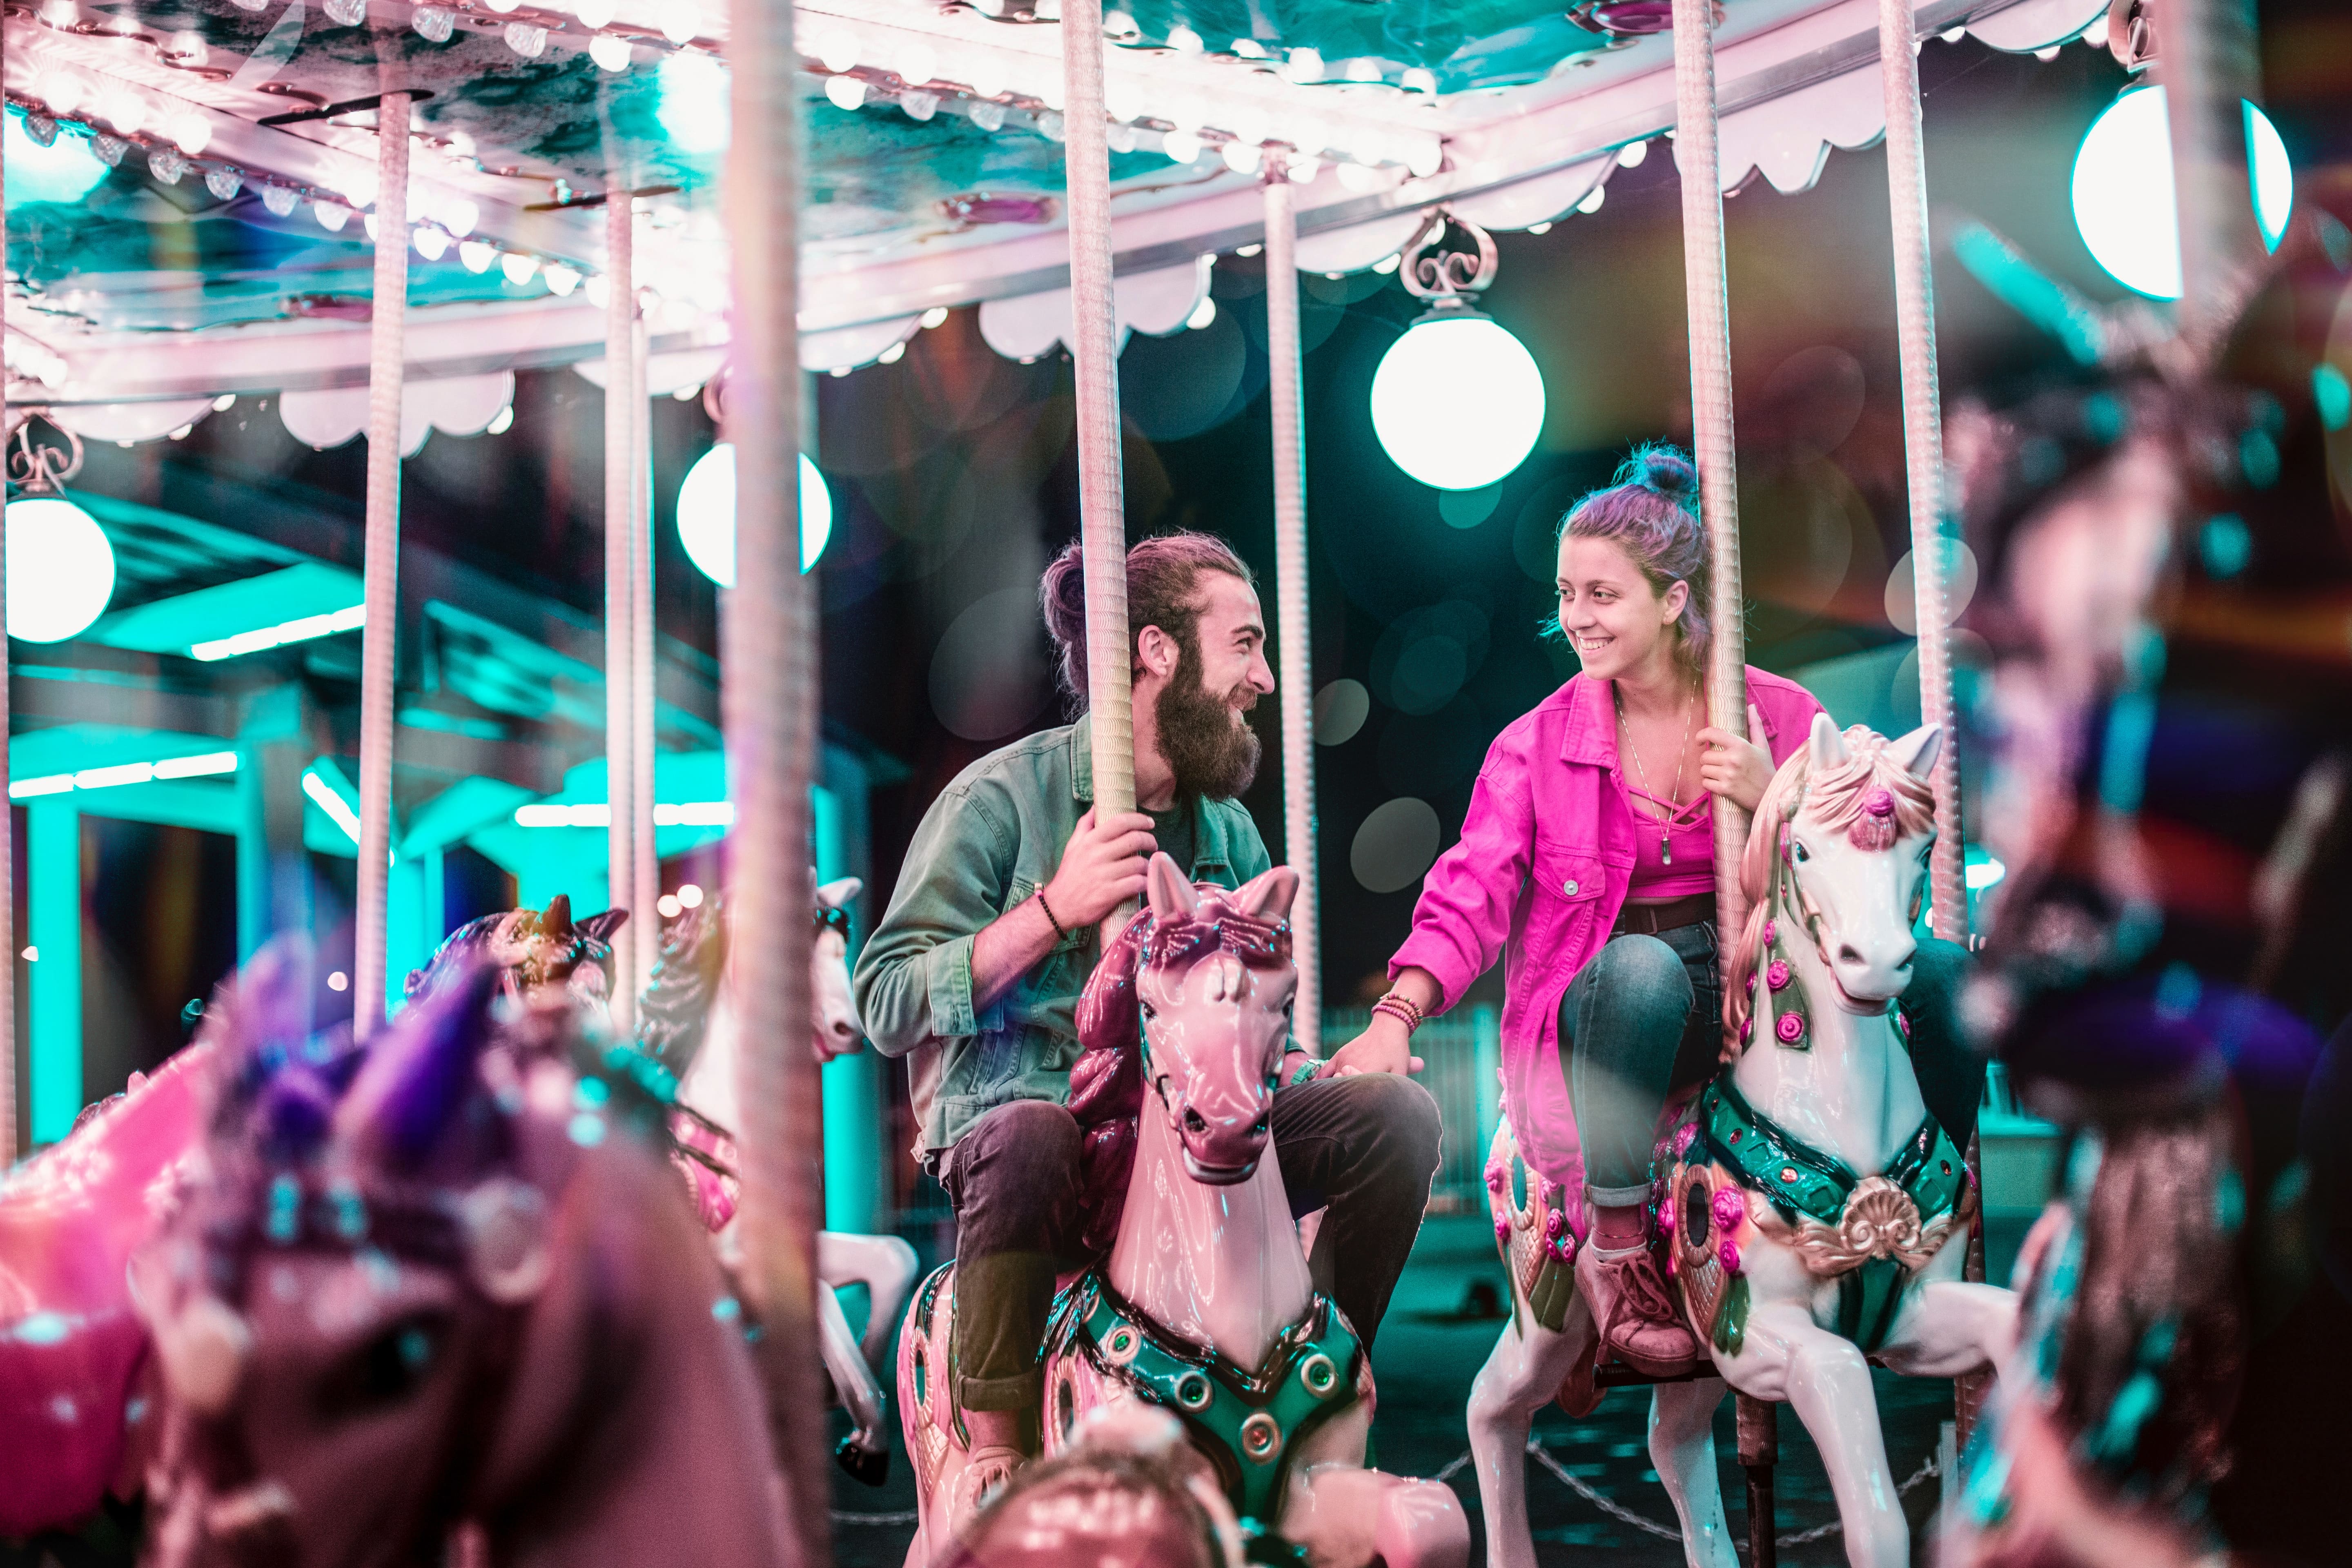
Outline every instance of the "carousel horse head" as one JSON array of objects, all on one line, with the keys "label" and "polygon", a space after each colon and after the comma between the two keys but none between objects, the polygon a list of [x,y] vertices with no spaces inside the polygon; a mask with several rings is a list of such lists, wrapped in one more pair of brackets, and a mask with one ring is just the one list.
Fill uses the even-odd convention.
[{"label": "carousel horse head", "polygon": [[1244,1550],[1239,1522],[1207,1466],[1188,1452],[1183,1426],[1170,1412],[1135,1401],[1122,1401],[1088,1411],[1060,1452],[1020,1469],[940,1561],[939,1568],[1054,1568],[1078,1561],[1101,1568],[1243,1568]]},{"label": "carousel horse head", "polygon": [[[1940,730],[1930,724],[1891,741],[1860,725],[1842,733],[1825,713],[1816,713],[1807,743],[1780,766],[1758,809],[1741,867],[1742,885],[1752,906],[1731,973],[1751,973],[1779,921],[1788,921],[1791,946],[1807,935],[1841,1005],[1854,1013],[1877,1013],[1908,986],[1916,944],[1913,934],[1936,832],[1930,772],[1941,743]],[[1744,1036],[1749,1001],[1738,986],[1727,987],[1727,1005],[1735,1037]]]},{"label": "carousel horse head", "polygon": [[613,976],[613,937],[629,919],[627,910],[616,908],[574,921],[568,895],[557,894],[543,911],[526,908],[479,917],[449,934],[425,967],[410,973],[404,991],[411,998],[477,963],[485,962],[504,971],[503,990],[530,1002],[557,996],[585,1007],[591,1016],[602,1018],[607,1010]]},{"label": "carousel horse head", "polygon": [[[1088,1056],[1134,1062],[1179,1142],[1188,1174],[1207,1184],[1239,1184],[1252,1175],[1270,1137],[1270,1113],[1297,989],[1286,915],[1299,882],[1296,871],[1277,867],[1232,892],[1189,884],[1167,856],[1154,855],[1148,878],[1149,902],[1106,952],[1081,1000],[1078,1025]],[[1085,1124],[1092,1081],[1074,1071],[1073,1110]]]},{"label": "carousel horse head", "polygon": [[719,1510],[714,1534],[681,1545],[672,1560],[772,1561],[763,1504],[768,1463],[755,1386],[706,1244],[662,1160],[638,1134],[658,1110],[569,1067],[583,1025],[572,1008],[499,1006],[506,972],[479,961],[444,974],[364,1045],[309,1032],[299,965],[273,949],[254,963],[205,1019],[220,1058],[211,1131],[190,1200],[133,1261],[131,1282],[170,1394],[162,1457],[151,1471],[150,1568],[268,1562],[336,1568],[436,1557],[461,1520],[481,1524],[496,1561],[648,1562],[648,1509]]},{"label": "carousel horse head", "polygon": [[[724,994],[729,942],[721,900],[715,895],[673,921],[663,936],[659,954],[639,1004],[639,1044],[682,1079],[710,1038],[724,1036],[730,1049],[736,1013]],[[811,1044],[820,1063],[856,1051],[864,1033],[852,992],[848,963],[850,907],[864,884],[854,877],[816,885],[812,872],[815,928],[810,960]]]}]

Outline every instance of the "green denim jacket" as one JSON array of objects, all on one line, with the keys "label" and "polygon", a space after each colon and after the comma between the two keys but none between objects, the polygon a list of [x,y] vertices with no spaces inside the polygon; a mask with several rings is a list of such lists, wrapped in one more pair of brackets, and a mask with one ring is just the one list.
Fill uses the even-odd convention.
[{"label": "green denim jacket", "polygon": [[[1064,1100],[1078,1047],[1075,1026],[1076,1001],[1100,952],[1096,931],[1075,931],[983,1014],[973,1008],[971,954],[976,933],[1050,879],[1092,794],[1089,722],[1084,715],[1074,724],[1034,734],[973,763],[935,800],[913,836],[887,910],[864,945],[852,976],[856,1001],[869,1039],[882,1055],[908,1058],[919,1161],[949,1147],[985,1111],[1017,1100]],[[1270,868],[1269,855],[1248,812],[1234,801],[1202,799],[1197,815],[1192,880],[1233,888]]]}]

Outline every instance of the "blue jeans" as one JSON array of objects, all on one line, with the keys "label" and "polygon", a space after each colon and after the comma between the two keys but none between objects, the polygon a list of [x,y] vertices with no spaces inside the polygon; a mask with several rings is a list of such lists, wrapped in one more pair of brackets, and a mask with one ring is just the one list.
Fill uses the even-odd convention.
[{"label": "blue jeans", "polygon": [[[1717,1062],[1721,1035],[1721,996],[1716,924],[1706,921],[1648,934],[1617,934],[1580,971],[1562,997],[1559,1016],[1562,1064],[1579,1129],[1589,1194],[1596,1205],[1613,1206],[1646,1201],[1658,1113],[1670,1095],[1712,1077]],[[1902,1007],[1912,1023],[1910,1057],[1927,1109],[1963,1149],[1974,1127],[1985,1069],[1984,1059],[1965,1043],[1954,1010],[1969,957],[1958,944],[1929,939],[1919,943]]]}]

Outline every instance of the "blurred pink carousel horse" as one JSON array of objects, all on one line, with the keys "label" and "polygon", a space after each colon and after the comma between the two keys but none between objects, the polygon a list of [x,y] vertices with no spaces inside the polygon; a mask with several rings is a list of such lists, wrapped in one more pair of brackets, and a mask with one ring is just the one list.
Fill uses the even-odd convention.
[{"label": "blurred pink carousel horse", "polygon": [[[127,1092],[89,1108],[66,1139],[26,1162],[0,1184],[0,1537],[68,1526],[95,1510],[110,1490],[125,1498],[138,1490],[158,1417],[147,1336],[133,1310],[125,1272],[133,1249],[173,1211],[202,1139],[213,1048],[208,1033],[151,1075],[134,1075]],[[545,911],[518,910],[478,920],[450,939],[451,950],[479,953],[502,969],[504,988],[519,995],[555,994],[602,1009],[605,941],[626,916],[613,910],[574,923],[560,896]]]},{"label": "blurred pink carousel horse", "polygon": [[[1313,1285],[1269,1142],[1272,1100],[1286,1045],[1296,979],[1286,918],[1299,879],[1280,867],[1232,892],[1188,884],[1166,855],[1151,859],[1149,908],[1131,921],[1095,970],[1076,1010],[1082,1053],[1073,1071],[1070,1108],[1087,1131],[1083,1235],[1110,1244],[1108,1260],[1076,1277],[1057,1298],[1045,1349],[1045,1446],[1049,1456],[1072,1445],[1088,1412],[1139,1401],[1179,1416],[1190,1441],[1180,1460],[1222,1492],[1247,1533],[1297,1544],[1318,1568],[1436,1568],[1467,1561],[1467,1521],[1449,1487],[1363,1468],[1375,1397],[1370,1364],[1352,1329]],[[950,1548],[948,1510],[969,1458],[951,1373],[952,1263],[925,1280],[903,1326],[898,1369],[902,1428],[917,1476],[920,1522],[907,1562],[919,1568]]]},{"label": "blurred pink carousel horse", "polygon": [[599,1076],[613,1054],[571,1006],[499,1005],[503,972],[478,963],[435,980],[363,1047],[308,1031],[305,966],[274,947],[250,965],[205,1019],[217,1096],[185,1200],[132,1259],[132,1285],[167,1390],[142,1561],[153,1568],[338,1568],[441,1560],[458,1538],[478,1543],[459,1557],[504,1568],[770,1568],[786,1558],[761,1389],[709,1246],[667,1163],[666,1100],[636,1078],[634,1062]]}]

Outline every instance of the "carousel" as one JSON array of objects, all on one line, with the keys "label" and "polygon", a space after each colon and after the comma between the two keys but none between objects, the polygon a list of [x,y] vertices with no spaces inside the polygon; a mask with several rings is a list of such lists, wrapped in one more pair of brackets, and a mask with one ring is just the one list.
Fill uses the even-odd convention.
[{"label": "carousel", "polygon": [[[2157,959],[2161,898],[2133,828],[2163,671],[2158,627],[2267,414],[2222,371],[2232,332],[2272,269],[2334,241],[2272,188],[2286,157],[2254,97],[2251,23],[2195,0],[1699,0],[1365,6],[1145,0],[12,0],[4,23],[9,799],[0,822],[0,1553],[303,1568],[451,1557],[465,1563],[828,1562],[887,1527],[910,1563],[1553,1562],[1528,1526],[1532,1420],[1646,1388],[1661,1548],[1707,1568],[1778,1561],[1780,1405],[1817,1451],[1853,1564],[1903,1564],[1915,1550],[1906,1496],[1941,1480],[1931,1528],[1951,1562],[2107,1561],[2023,1534],[2057,1507],[2017,1467],[2081,1469],[2088,1519],[2115,1505],[2179,1561],[2218,1548],[2188,1501],[2219,1475],[2239,1320],[2215,1296],[2245,1195],[2220,1111],[2211,1042],[2239,1037],[2161,971],[2170,1055],[2118,1086],[2096,1013]],[[1368,389],[1389,458],[1446,494],[1494,486],[1528,457],[1544,424],[1545,381],[1527,349],[1482,310],[1497,233],[1573,238],[1615,175],[1670,157],[1679,173],[1688,410],[1713,566],[1705,722],[1746,737],[1750,721],[1724,199],[1811,189],[1835,153],[1885,143],[1919,724],[1894,736],[1816,717],[1752,819],[1719,798],[1713,813],[1714,926],[1727,935],[1723,1066],[1659,1130],[1650,1212],[1696,1364],[1660,1375],[1612,1357],[1576,1279],[1591,1241],[1573,1149],[1547,1140],[1543,1094],[1507,1051],[1468,1132],[1506,1297],[1486,1366],[1461,1388],[1466,1452],[1427,1476],[1378,1468],[1368,1337],[1319,1289],[1264,1131],[1285,1047],[1326,1039],[1316,854],[1230,888],[1195,887],[1166,859],[1103,928],[1077,1011],[1069,1107],[1087,1139],[1085,1268],[1068,1274],[1038,1352],[1047,1394],[1034,1474],[951,1509],[976,1444],[958,1401],[951,1263],[924,1277],[889,1228],[882,1058],[866,1050],[848,963],[867,921],[866,794],[895,766],[821,713],[816,589],[835,498],[814,463],[816,381],[895,362],[955,311],[1024,365],[1066,355],[1078,485],[1092,806],[1137,808],[1119,362],[1130,338],[1209,325],[1220,258],[1259,258],[1265,310],[1282,841],[1317,844],[1303,296],[1315,279],[1370,279],[1418,301]],[[2169,96],[2178,264],[2093,308],[1982,226],[1935,227],[2097,390],[1990,413],[1940,395],[1919,51],[2101,49]],[[86,1105],[83,814],[204,830],[234,841],[237,921],[188,1045]],[[602,399],[603,616],[402,532],[404,465],[432,443],[506,431],[522,373],[564,371]],[[2045,1095],[2075,1149],[2018,1291],[1987,1283],[1975,1137],[1925,1119],[1900,1001],[1915,936],[1974,952],[1979,1047]],[[356,518],[203,484],[120,477],[146,445],[271,419],[299,444],[365,453]],[[699,403],[719,443],[696,463],[677,504],[694,565],[720,586],[716,660],[656,626],[652,455],[664,403]],[[2314,770],[2266,863],[2272,947],[2292,945],[2345,780]],[[1882,1437],[1873,1367],[1954,1386],[1932,1463],[1900,1486]],[[2091,1283],[2125,1233],[2177,1265],[2125,1325]],[[446,929],[460,850],[511,877],[516,907]],[[914,1507],[845,1501],[835,1472],[912,1475]],[[1187,1338],[1187,1304],[1245,1279],[1257,1304]],[[305,868],[313,854],[349,864],[348,933]],[[2073,1431],[2172,1430],[2167,1465]],[[2113,1196],[2159,1126],[2169,1184]],[[1974,603],[1972,703],[1956,698],[1956,617]],[[474,528],[491,531],[506,500],[480,464]],[[663,863],[697,856],[700,883],[667,891]]]}]

